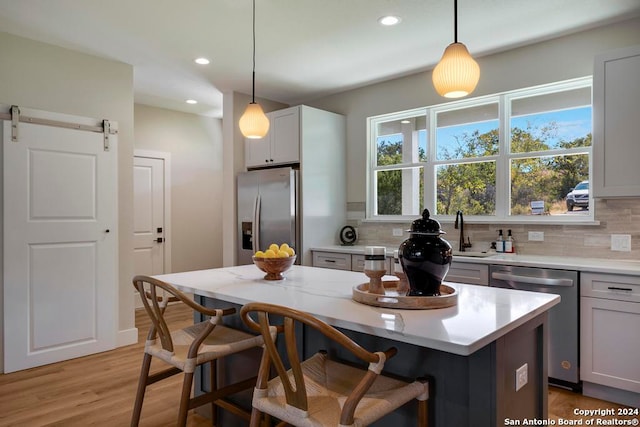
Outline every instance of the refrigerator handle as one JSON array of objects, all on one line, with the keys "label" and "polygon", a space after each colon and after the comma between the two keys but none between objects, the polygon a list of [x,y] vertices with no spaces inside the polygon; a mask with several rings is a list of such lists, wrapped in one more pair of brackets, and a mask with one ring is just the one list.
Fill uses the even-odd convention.
[{"label": "refrigerator handle", "polygon": [[260,206],[261,202],[260,195],[257,195],[254,201],[253,224],[252,234],[253,248],[254,253],[260,249],[260,243],[259,239],[260,233]]}]

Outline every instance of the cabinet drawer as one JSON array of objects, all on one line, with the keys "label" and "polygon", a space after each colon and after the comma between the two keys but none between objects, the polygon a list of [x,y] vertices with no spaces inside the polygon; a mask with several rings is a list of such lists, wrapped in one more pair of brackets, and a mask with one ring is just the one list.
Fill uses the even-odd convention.
[{"label": "cabinet drawer", "polygon": [[640,277],[623,275],[590,273],[581,273],[580,277],[581,287],[581,295],[584,296],[627,301],[632,302],[640,302]]},{"label": "cabinet drawer", "polygon": [[351,262],[351,254],[345,254],[329,252],[319,252],[313,251],[313,266],[327,268],[343,270],[351,270],[352,263]]},{"label": "cabinet drawer", "polygon": [[[351,260],[352,268],[351,266],[352,271],[357,271],[361,272],[364,271],[364,255],[351,255]],[[385,261],[385,267],[388,274],[392,274],[392,265],[393,263],[392,258],[387,257]]]},{"label": "cabinet drawer", "polygon": [[488,276],[489,266],[485,264],[466,263],[464,262],[452,261],[450,268],[444,279],[447,282],[454,282],[468,284],[472,284],[488,286],[489,282]]}]

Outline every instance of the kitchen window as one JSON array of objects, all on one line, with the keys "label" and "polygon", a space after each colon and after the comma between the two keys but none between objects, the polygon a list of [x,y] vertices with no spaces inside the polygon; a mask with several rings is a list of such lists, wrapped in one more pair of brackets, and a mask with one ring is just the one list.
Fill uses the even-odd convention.
[{"label": "kitchen window", "polygon": [[368,118],[370,142],[368,176],[368,218],[397,220],[417,216],[425,207],[440,217],[454,216],[458,210],[464,211],[466,217],[489,222],[519,221],[576,222],[593,221],[593,203],[588,191],[573,191],[576,186],[590,180],[592,122],[591,117],[591,77],[575,80]]}]

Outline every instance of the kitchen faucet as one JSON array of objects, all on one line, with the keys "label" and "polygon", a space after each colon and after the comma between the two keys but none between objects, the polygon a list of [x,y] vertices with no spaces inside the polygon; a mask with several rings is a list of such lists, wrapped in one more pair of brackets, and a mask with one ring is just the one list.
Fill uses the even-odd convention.
[{"label": "kitchen faucet", "polygon": [[460,229],[459,244],[459,251],[464,252],[466,248],[473,247],[468,237],[468,243],[465,243],[464,236],[464,226],[463,211],[457,210],[456,217],[454,227],[456,229]]}]

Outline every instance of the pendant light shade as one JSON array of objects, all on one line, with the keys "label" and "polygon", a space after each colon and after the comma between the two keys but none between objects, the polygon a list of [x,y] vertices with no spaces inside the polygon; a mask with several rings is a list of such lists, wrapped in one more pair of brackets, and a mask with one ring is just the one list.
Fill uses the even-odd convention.
[{"label": "pendant light shade", "polygon": [[440,61],[433,70],[432,78],[434,86],[439,95],[449,98],[457,98],[465,96],[473,92],[479,80],[480,74],[479,66],[469,53],[465,45],[457,41],[457,0],[454,0],[454,42],[446,48]]},{"label": "pendant light shade", "polygon": [[252,100],[247,107],[244,113],[239,120],[239,127],[241,132],[245,138],[254,139],[258,139],[262,138],[268,133],[269,127],[269,120],[265,114],[261,106],[255,102],[255,0],[253,0],[253,62],[252,85]]},{"label": "pendant light shade", "polygon": [[451,44],[446,48],[440,61],[433,71],[433,83],[435,88],[439,95],[449,98],[457,98],[465,96],[473,92],[479,80],[480,74],[480,70],[476,61],[472,58],[464,44],[456,42]]},{"label": "pendant light shade", "polygon": [[247,107],[244,113],[239,120],[239,127],[244,137],[251,139],[259,139],[264,137],[268,132],[270,123],[262,108],[259,104],[252,102]]}]

